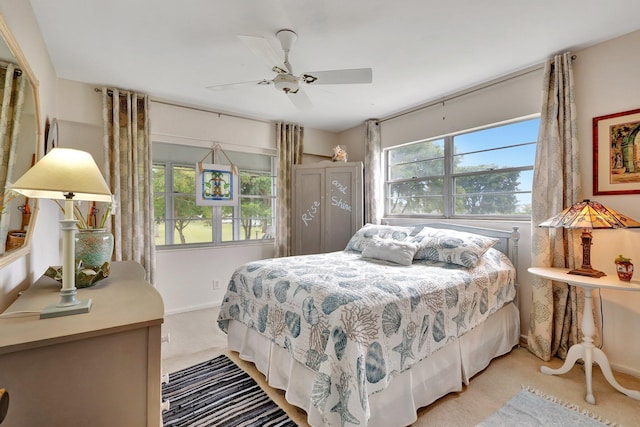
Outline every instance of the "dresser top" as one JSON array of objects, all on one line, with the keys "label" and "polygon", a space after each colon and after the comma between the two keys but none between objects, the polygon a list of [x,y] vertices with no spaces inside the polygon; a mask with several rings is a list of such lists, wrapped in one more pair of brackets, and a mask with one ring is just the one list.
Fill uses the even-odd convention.
[{"label": "dresser top", "polygon": [[[0,319],[0,354],[44,346],[161,324],[164,317],[164,305],[159,292],[144,279],[145,272],[141,265],[132,261],[112,262],[109,276],[92,287],[77,290],[77,299],[92,299],[92,306],[88,313],[45,319],[39,319],[39,312],[45,307],[60,301],[60,284],[49,277],[42,276],[11,305],[5,311]],[[16,313],[15,317],[4,313]],[[21,314],[16,312],[33,312]]]}]

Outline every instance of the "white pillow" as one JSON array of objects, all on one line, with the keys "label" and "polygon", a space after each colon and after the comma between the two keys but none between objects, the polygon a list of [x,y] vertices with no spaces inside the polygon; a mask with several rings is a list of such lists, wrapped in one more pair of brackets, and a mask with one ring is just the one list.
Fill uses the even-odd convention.
[{"label": "white pillow", "polygon": [[401,241],[381,238],[377,235],[372,237],[367,245],[362,252],[362,257],[383,260],[403,265],[411,265],[413,261],[413,258],[419,247],[417,243],[406,241]]}]

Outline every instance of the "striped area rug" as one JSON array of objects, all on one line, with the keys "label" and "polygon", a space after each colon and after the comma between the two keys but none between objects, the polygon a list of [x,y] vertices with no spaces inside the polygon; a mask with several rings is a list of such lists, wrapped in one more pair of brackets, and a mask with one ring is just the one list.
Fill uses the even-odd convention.
[{"label": "striped area rug", "polygon": [[181,427],[185,426],[202,427],[206,426],[235,427],[253,426],[292,427],[297,426],[280,407],[276,405],[250,376],[224,354],[213,359],[170,374],[168,383],[162,385],[163,400],[170,402],[169,410],[163,413],[163,427]]}]

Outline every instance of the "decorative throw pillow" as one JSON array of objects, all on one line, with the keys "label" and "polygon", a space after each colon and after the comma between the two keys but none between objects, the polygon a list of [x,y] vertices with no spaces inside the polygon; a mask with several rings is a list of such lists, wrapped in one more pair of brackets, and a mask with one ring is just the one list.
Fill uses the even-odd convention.
[{"label": "decorative throw pillow", "polygon": [[459,231],[444,229],[437,229],[428,227],[424,227],[418,234],[411,239],[414,242],[418,243],[420,247],[414,257],[416,259],[426,259],[456,264],[468,267],[474,267],[484,253],[498,242],[498,239],[478,235]]},{"label": "decorative throw pillow", "polygon": [[354,234],[344,250],[362,252],[364,249],[374,236],[399,241],[404,240],[411,234],[415,227],[407,226],[392,226],[386,225],[366,224]]},{"label": "decorative throw pillow", "polygon": [[411,265],[415,254],[418,249],[419,245],[413,242],[402,240],[385,239],[374,235],[362,252],[362,257],[383,260],[403,265]]}]

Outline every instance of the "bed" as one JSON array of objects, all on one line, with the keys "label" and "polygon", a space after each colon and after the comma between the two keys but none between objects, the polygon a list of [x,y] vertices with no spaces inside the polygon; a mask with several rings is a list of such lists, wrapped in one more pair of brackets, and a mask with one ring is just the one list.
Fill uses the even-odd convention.
[{"label": "bed", "polygon": [[517,294],[515,272],[518,232],[434,223],[425,225],[391,226],[367,224],[352,237],[344,251],[255,261],[238,268],[230,279],[217,323],[228,336],[228,346],[264,374],[270,386],[284,390],[287,401],[305,410],[312,426],[407,426],[417,419],[416,411],[448,393],[461,390],[471,377],[486,367],[493,358],[508,352],[519,342],[519,314],[515,302]]}]

